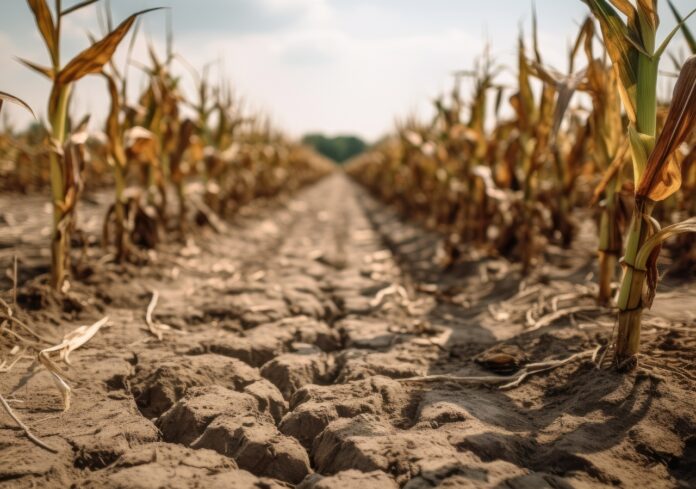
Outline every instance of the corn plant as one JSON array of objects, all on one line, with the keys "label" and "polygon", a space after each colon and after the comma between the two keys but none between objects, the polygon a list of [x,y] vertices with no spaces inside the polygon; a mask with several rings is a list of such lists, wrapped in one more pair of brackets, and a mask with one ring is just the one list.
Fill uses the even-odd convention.
[{"label": "corn plant", "polygon": [[592,101],[592,111],[587,122],[591,132],[592,153],[595,163],[603,176],[594,193],[593,204],[599,202],[601,209],[599,221],[599,244],[598,248],[599,276],[598,302],[602,305],[610,305],[612,298],[612,285],[622,251],[622,228],[623,216],[620,199],[621,177],[625,154],[628,148],[623,139],[623,125],[616,73],[603,59],[595,56],[593,42],[595,35],[595,24],[591,17],[584,24],[583,29],[586,33],[584,40],[584,49],[588,63],[585,82],[581,85],[580,89],[590,94]]},{"label": "corn plant", "polygon": [[70,8],[63,9],[61,0],[56,0],[53,13],[45,0],[26,0],[35,18],[36,24],[50,56],[52,66],[46,67],[24,60],[20,60],[23,64],[53,81],[48,104],[48,119],[50,127],[50,158],[53,219],[51,246],[51,287],[57,291],[65,291],[69,285],[67,281],[70,268],[70,238],[74,225],[74,214],[77,203],[78,179],[79,170],[71,165],[71,160],[65,157],[66,150],[65,145],[69,138],[68,133],[69,102],[74,83],[88,75],[101,72],[103,67],[111,59],[120,43],[132,26],[138,16],[155,9],[144,10],[129,17],[103,38],[81,52],[64,65],[61,62],[61,25],[64,17],[89,5],[94,4],[96,0],[83,1]]},{"label": "corn plant", "polygon": [[[536,59],[531,62],[531,73],[549,87],[553,87],[555,91],[555,98],[553,102],[553,113],[546,154],[540,153],[539,158],[553,160],[555,172],[549,177],[553,184],[556,204],[547,203],[552,216],[554,230],[560,233],[562,245],[567,248],[571,244],[576,227],[572,219],[572,191],[578,168],[584,153],[589,125],[579,122],[566,133],[561,133],[561,127],[575,92],[581,87],[587,77],[587,69],[575,70],[576,56],[583,42],[591,42],[593,32],[587,22],[581,28],[573,47],[569,53],[569,64],[568,73],[564,74],[541,63],[541,57],[536,46]],[[535,33],[535,47],[537,42]]]},{"label": "corn plant", "polygon": [[678,190],[681,183],[681,173],[673,154],[689,133],[694,108],[694,67],[696,60],[691,59],[683,68],[676,86],[672,105],[661,135],[657,140],[657,83],[660,60],[670,41],[679,29],[679,24],[659,46],[655,41],[659,22],[657,11],[657,0],[638,1],[637,6],[628,1],[586,0],[602,29],[604,42],[616,73],[622,102],[629,120],[628,136],[631,148],[635,189],[635,208],[629,227],[622,264],[624,269],[617,304],[619,309],[618,334],[615,346],[615,363],[621,369],[633,366],[639,350],[642,312],[651,305],[657,283],[657,272],[655,266],[662,240],[671,235],[671,231],[659,231],[659,225],[651,216],[657,202],[664,200]]}]

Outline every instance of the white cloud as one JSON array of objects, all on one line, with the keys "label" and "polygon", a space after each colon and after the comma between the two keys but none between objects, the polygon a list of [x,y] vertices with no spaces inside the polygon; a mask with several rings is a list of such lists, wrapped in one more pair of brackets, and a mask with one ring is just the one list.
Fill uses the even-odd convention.
[{"label": "white cloud", "polygon": [[[484,46],[482,35],[489,31],[496,60],[510,68],[500,80],[513,82],[516,65],[515,45],[520,19],[529,35],[530,8],[527,2],[504,0],[473,6],[459,0],[252,0],[121,0],[112,2],[116,22],[140,7],[171,4],[176,36],[175,48],[198,69],[209,62],[224,58],[223,68],[250,105],[271,113],[281,126],[296,136],[311,130],[359,133],[373,139],[392,128],[394,118],[414,111],[425,116],[431,112],[431,98],[451,86],[451,71],[469,68]],[[26,97],[39,112],[44,112],[49,86],[43,79],[12,60],[13,54],[46,64],[47,55],[36,33],[31,30],[33,20],[22,0],[12,0],[22,6],[0,20],[0,42],[1,88]],[[540,40],[544,62],[565,71],[567,44],[586,9],[579,1],[538,0]],[[94,124],[100,124],[109,104],[102,79],[94,77],[79,85],[73,105],[75,116],[92,110]],[[86,46],[85,29],[99,33],[93,6],[65,20],[65,59]],[[157,12],[144,18],[146,28],[162,53],[165,17]],[[145,38],[141,35],[134,57],[146,63]],[[189,93],[192,87],[190,74],[178,67]],[[141,87],[140,81],[131,85],[132,97]],[[682,11],[690,0],[676,0]],[[123,61],[124,49],[119,50],[118,60]]]},{"label": "white cloud", "polygon": [[479,48],[476,40],[462,30],[450,30],[424,35],[407,35],[368,40],[350,34],[339,28],[296,29],[286,32],[223,38],[184,38],[180,44],[187,58],[199,65],[203,62],[200,52],[212,57],[224,53],[229,74],[241,92],[266,107],[271,107],[273,116],[295,136],[311,130],[324,130],[330,132],[355,131],[372,138],[391,129],[395,115],[404,113],[413,107],[420,107],[422,112],[429,112],[431,98],[441,91],[451,72],[476,54]]},{"label": "white cloud", "polygon": [[310,24],[317,24],[326,22],[333,18],[333,12],[327,0],[256,0],[270,11],[281,14],[294,13],[300,13],[304,22]]}]

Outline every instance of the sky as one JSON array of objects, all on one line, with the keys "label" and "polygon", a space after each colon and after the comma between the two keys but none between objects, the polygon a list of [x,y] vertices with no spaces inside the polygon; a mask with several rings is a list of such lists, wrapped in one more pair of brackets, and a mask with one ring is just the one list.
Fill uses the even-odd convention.
[{"label": "sky", "polygon": [[[198,70],[212,62],[213,78],[226,76],[249,107],[269,115],[277,126],[295,138],[307,133],[356,134],[372,142],[392,130],[396,119],[414,113],[426,118],[432,112],[432,98],[451,88],[453,71],[469,69],[488,41],[496,61],[509,67],[502,80],[514,76],[517,38],[521,28],[529,35],[532,15],[531,1],[523,0],[111,0],[115,22],[146,7],[170,6],[175,36],[175,50]],[[0,7],[0,89],[22,97],[33,106],[41,117],[45,117],[49,83],[14,60],[15,55],[47,65],[48,55],[35,30],[26,0],[2,0]],[[536,0],[541,48],[545,63],[565,71],[567,48],[588,10],[580,0]],[[70,111],[77,117],[92,112],[92,124],[100,125],[109,104],[104,81],[98,76],[80,82]],[[65,19],[63,56],[66,60],[87,46],[87,32],[99,33],[96,7],[89,7]],[[134,58],[146,62],[146,37],[164,53],[166,13],[159,11],[145,15]],[[663,36],[675,23],[664,0],[660,0]],[[8,109],[12,123],[25,124],[29,119],[18,109]],[[684,13],[694,6],[694,0],[674,0],[675,5]],[[191,76],[180,66],[186,90],[192,90]],[[143,80],[130,84],[134,95]],[[63,0],[64,8],[79,0]],[[684,44],[678,37],[675,46]],[[122,59],[125,45],[118,55]]]}]

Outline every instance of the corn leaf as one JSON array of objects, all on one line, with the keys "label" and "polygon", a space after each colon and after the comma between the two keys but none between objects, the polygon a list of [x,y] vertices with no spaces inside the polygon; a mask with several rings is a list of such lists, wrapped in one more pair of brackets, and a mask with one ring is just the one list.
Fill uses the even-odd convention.
[{"label": "corn leaf", "polygon": [[538,63],[542,63],[542,59],[541,57],[538,39],[538,22],[536,8],[533,3],[532,22],[532,30],[533,48],[535,56],[535,61]]},{"label": "corn leaf", "polygon": [[51,12],[45,0],[26,0],[35,18],[36,24],[42,36],[51,56],[54,66],[57,64],[59,58],[58,47],[58,35]]},{"label": "corn leaf", "polygon": [[671,0],[669,0],[668,3],[670,8],[674,15],[677,22],[681,27],[682,32],[692,53],[696,55],[696,39],[691,31],[685,23],[685,22],[681,15],[674,5]]},{"label": "corn leaf", "polygon": [[[592,17],[588,16],[583,23],[576,39],[570,51],[569,56],[570,63],[569,68],[569,73],[573,73],[575,70],[575,59],[579,51],[581,46],[585,45],[586,46],[589,41],[590,45],[594,37],[595,27]],[[589,53],[588,57],[588,61],[592,60],[593,56]]]},{"label": "corn leaf", "polygon": [[42,66],[22,58],[14,58],[19,62],[27,67],[52,80],[54,79],[54,70],[51,68]]},{"label": "corn leaf", "polygon": [[589,7],[600,23],[607,51],[612,61],[614,68],[621,83],[619,87],[622,100],[629,119],[635,124],[637,117],[637,89],[639,53],[640,41],[635,39],[635,32],[631,32],[629,26],[635,23],[636,12],[631,4],[625,1],[612,0],[612,3],[628,17],[629,25],[625,24],[617,12],[604,0],[587,0]]},{"label": "corn leaf", "polygon": [[687,15],[682,21],[677,24],[663,42],[660,46],[655,52],[654,56],[658,58],[663,54],[671,41],[676,34],[682,27],[686,25],[686,21],[690,18],[696,13],[696,8],[687,14]]},{"label": "corn leaf", "polygon": [[123,137],[119,121],[119,115],[121,111],[121,100],[116,81],[113,76],[103,73],[104,76],[107,81],[111,102],[110,111],[106,123],[106,133],[109,139],[109,143],[111,147],[111,151],[118,165],[126,165],[126,157],[123,145]]},{"label": "corn leaf", "polygon": [[519,109],[518,109],[520,121],[523,122],[524,127],[528,127],[532,124],[536,117],[536,110],[533,93],[531,88],[530,79],[530,68],[526,57],[524,41],[521,35],[518,46],[518,75],[519,97]]},{"label": "corn leaf", "polygon": [[653,32],[657,31],[659,24],[659,18],[657,10],[657,0],[638,0],[637,3],[638,7],[637,11],[641,26],[644,26]]},{"label": "corn leaf", "polygon": [[23,107],[31,113],[35,118],[35,114],[29,105],[21,99],[10,94],[0,91],[0,111],[3,103],[5,101],[11,102],[18,105]]},{"label": "corn leaf", "polygon": [[654,298],[658,280],[658,277],[656,265],[662,245],[666,240],[678,235],[688,233],[696,233],[696,216],[686,220],[666,227],[658,231],[649,237],[640,249],[636,257],[636,268],[647,271],[647,292],[643,300],[644,305],[649,308]]},{"label": "corn leaf", "polygon": [[626,161],[626,154],[629,148],[627,143],[620,148],[619,152],[609,166],[604,172],[601,180],[594,191],[590,206],[593,206],[597,204],[607,188],[617,175],[619,175]]},{"label": "corn leaf", "polygon": [[628,0],[610,0],[611,4],[628,18],[629,22],[634,22],[637,15],[637,12],[633,4]]},{"label": "corn leaf", "polygon": [[680,74],[675,87],[671,104],[664,128],[657,140],[655,146],[650,156],[641,180],[636,192],[637,196],[646,197],[654,201],[661,201],[675,193],[680,187],[682,182],[681,171],[678,161],[673,155],[680,145],[685,142],[696,124],[696,56],[692,56],[685,63]]},{"label": "corn leaf", "polygon": [[68,63],[60,72],[57,76],[56,81],[60,84],[67,84],[76,81],[89,74],[100,72],[105,64],[110,60],[118,46],[128,32],[138,16],[156,10],[160,8],[151,8],[132,15],[125,20],[115,29],[102,39],[79,54]]},{"label": "corn leaf", "polygon": [[81,9],[97,2],[99,0],[85,0],[73,6],[66,9],[62,10],[60,14],[61,16],[65,16],[70,14]]}]

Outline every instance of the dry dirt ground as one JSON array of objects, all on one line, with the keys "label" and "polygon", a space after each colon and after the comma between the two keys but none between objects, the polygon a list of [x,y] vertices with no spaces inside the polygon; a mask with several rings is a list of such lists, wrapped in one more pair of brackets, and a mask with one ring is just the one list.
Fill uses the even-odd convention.
[{"label": "dry dirt ground", "polygon": [[[19,255],[22,317],[45,335],[58,339],[66,332],[109,315],[110,321],[88,344],[71,354],[72,407],[66,412],[47,372],[39,373],[10,397],[12,408],[41,439],[58,450],[55,455],[32,444],[4,413],[0,412],[0,487],[185,488],[460,488],[696,487],[696,329],[693,285],[666,282],[645,327],[644,354],[638,369],[627,376],[597,369],[588,358],[530,378],[514,390],[442,380],[423,382],[412,378],[427,375],[489,376],[514,373],[515,365],[565,357],[606,343],[612,331],[612,314],[594,310],[590,280],[594,265],[592,236],[581,239],[573,250],[550,250],[547,265],[526,280],[506,261],[471,257],[445,272],[433,264],[439,239],[415,225],[406,223],[339,173],[290,198],[249,207],[221,234],[200,230],[187,246],[165,246],[153,256],[153,266],[121,268],[98,258],[104,254],[94,243],[103,206],[97,201],[83,205],[84,249],[76,253],[81,276],[62,310],[44,301],[34,285],[46,269],[46,215],[41,198],[3,198],[0,228],[0,265],[5,269]],[[171,327],[160,342],[147,331],[144,316],[154,290],[160,295],[153,319]],[[0,377],[0,393],[9,394],[32,363],[25,360]],[[6,291],[12,285],[5,277],[0,283]]]}]

